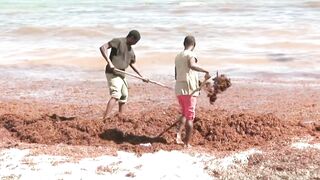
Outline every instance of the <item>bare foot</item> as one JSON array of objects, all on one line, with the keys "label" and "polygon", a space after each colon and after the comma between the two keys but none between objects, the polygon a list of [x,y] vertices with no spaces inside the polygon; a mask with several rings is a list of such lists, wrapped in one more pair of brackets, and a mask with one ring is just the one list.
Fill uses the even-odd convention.
[{"label": "bare foot", "polygon": [[192,148],[193,146],[189,144],[185,144],[184,147],[187,148]]},{"label": "bare foot", "polygon": [[185,143],[181,140],[181,136],[182,135],[178,134],[176,136],[176,143],[179,144],[183,144]]},{"label": "bare foot", "polygon": [[120,120],[125,121],[126,120],[125,116],[121,113],[118,113],[114,115],[114,117],[119,119]]}]

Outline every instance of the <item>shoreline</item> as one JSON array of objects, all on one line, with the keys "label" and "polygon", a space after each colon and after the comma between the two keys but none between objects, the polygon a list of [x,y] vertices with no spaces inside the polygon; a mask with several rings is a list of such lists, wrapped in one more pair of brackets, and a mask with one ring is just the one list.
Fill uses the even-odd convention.
[{"label": "shoreline", "polygon": [[[241,62],[231,61],[228,63],[219,62],[218,60],[211,61],[210,58],[204,58],[200,63],[201,66],[211,69],[211,74],[215,75],[217,70],[221,74],[225,74],[234,79],[259,81],[266,82],[270,81],[276,83],[288,84],[297,82],[301,83],[305,82],[317,86],[320,74],[314,67],[306,68],[302,68],[286,66],[279,64],[273,64],[277,67],[271,67],[271,63],[268,63],[258,60],[254,66],[251,59]],[[96,74],[103,74],[106,62],[102,57],[83,57],[78,59],[72,58],[68,60],[63,59],[30,60],[15,62],[10,64],[2,63],[0,65],[0,70],[5,71],[4,77],[7,73],[12,74],[16,73],[18,78],[19,73],[28,76],[33,76],[33,78],[38,78],[31,74],[36,74],[41,78],[43,76],[49,78],[48,76],[58,76],[62,79],[60,75],[64,75],[69,76],[70,74],[77,75],[83,75],[87,77],[89,81],[94,81],[93,77],[101,80],[106,79]],[[145,76],[155,80],[174,81],[174,54],[167,53],[162,55],[149,54],[140,58],[135,65],[141,72]],[[132,69],[128,67],[127,72],[134,73]],[[203,75],[199,72],[200,77]],[[87,75],[91,73],[93,75]]]}]

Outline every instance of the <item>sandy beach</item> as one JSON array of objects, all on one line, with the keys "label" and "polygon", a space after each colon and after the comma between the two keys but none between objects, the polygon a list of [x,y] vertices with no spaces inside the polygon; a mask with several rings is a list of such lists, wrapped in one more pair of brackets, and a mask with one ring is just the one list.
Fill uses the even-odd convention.
[{"label": "sandy beach", "polygon": [[[319,178],[319,172],[320,142],[319,138],[320,100],[319,81],[277,81],[274,76],[265,75],[260,78],[232,78],[232,87],[220,95],[214,105],[210,104],[205,92],[200,93],[192,148],[186,150],[183,146],[175,144],[175,127],[159,137],[156,136],[175,122],[179,110],[174,94],[171,90],[128,77],[130,82],[130,98],[127,109],[127,116],[118,117],[115,108],[112,117],[102,121],[102,114],[109,96],[103,70],[85,70],[80,67],[33,65],[14,65],[1,67],[1,90],[2,94],[0,106],[1,142],[1,177],[9,179],[27,179],[35,174],[45,177],[44,171],[53,170],[48,179],[86,179],[90,177],[101,178],[109,177],[122,179],[129,178],[145,179],[152,177],[162,179],[196,177],[203,179],[218,178]],[[173,87],[172,76],[148,73],[149,66],[141,66],[142,72],[151,78]],[[172,168],[156,173],[154,168],[147,168],[149,161],[157,161],[153,166],[161,169],[167,163],[172,163]],[[192,173],[184,174],[178,169],[199,168]],[[182,158],[178,161],[170,162],[172,158]]]},{"label": "sandy beach", "polygon": [[[164,0],[160,1],[133,0],[129,1],[75,0],[62,1],[12,0],[3,0],[0,5],[0,179],[162,179],[320,179],[320,43],[319,2],[303,0],[262,1],[258,0],[216,1],[201,0],[197,1]],[[232,86],[218,96],[214,104],[210,104],[206,92],[202,91],[198,99],[191,149],[175,143],[176,127],[172,126],[180,111],[174,91],[128,76],[130,94],[125,115],[120,117],[115,107],[110,117],[102,121],[103,112],[110,97],[104,70],[106,63],[98,48],[113,38],[126,36],[130,29],[138,29],[142,39],[133,47],[137,58],[136,66],[143,76],[174,88],[174,58],[183,48],[182,39],[190,33],[196,37],[196,53],[200,64],[209,69],[211,74],[224,74],[231,78]],[[128,73],[135,73],[129,68]]]}]

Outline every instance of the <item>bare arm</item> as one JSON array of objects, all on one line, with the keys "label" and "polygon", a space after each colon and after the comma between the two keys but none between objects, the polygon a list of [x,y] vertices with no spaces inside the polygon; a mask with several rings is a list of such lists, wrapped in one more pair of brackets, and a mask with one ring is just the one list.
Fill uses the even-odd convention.
[{"label": "bare arm", "polygon": [[202,72],[208,74],[209,74],[209,71],[203,68],[196,63],[196,59],[194,57],[190,59],[189,58],[188,64],[190,69],[191,68],[193,70],[200,72]]},{"label": "bare arm", "polygon": [[108,49],[112,47],[107,43],[105,44],[100,47],[100,51],[102,55],[107,62],[109,64],[110,68],[114,68],[114,66],[111,61],[108,57]]},{"label": "bare arm", "polygon": [[130,66],[141,78],[142,76],[139,72],[133,65],[131,62]]},{"label": "bare arm", "polygon": [[188,64],[191,69],[196,71],[205,73],[205,79],[209,79],[211,77],[208,70],[205,69],[200,66],[196,63],[197,61],[194,57],[190,59],[189,58]]},{"label": "bare arm", "polygon": [[149,79],[144,78],[139,72],[133,65],[131,62],[130,67],[141,77],[142,77],[144,82],[149,82]]}]

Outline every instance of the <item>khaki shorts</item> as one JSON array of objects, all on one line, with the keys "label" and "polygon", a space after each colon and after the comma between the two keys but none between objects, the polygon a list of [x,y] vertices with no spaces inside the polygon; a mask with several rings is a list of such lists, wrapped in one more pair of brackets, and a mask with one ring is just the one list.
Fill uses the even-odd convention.
[{"label": "khaki shorts", "polygon": [[122,103],[126,103],[128,98],[128,84],[126,80],[126,78],[122,78],[111,73],[106,73],[106,77],[108,81],[109,90],[111,97],[112,97],[118,100]]}]

